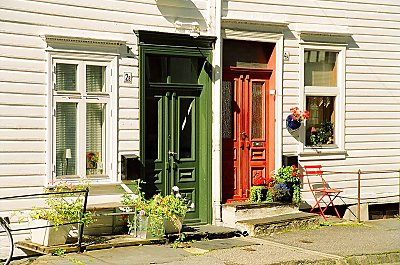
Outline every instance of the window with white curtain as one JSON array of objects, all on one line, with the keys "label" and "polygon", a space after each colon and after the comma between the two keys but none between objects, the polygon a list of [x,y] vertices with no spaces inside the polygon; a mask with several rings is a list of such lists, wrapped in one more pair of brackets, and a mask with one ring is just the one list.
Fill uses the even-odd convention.
[{"label": "window with white curtain", "polygon": [[304,147],[321,148],[344,148],[344,99],[344,72],[345,50],[343,47],[309,46],[305,45],[302,49],[303,67],[303,85],[304,95],[303,100],[304,104],[304,108],[308,110],[310,114],[309,120],[306,121],[304,137]]},{"label": "window with white curtain", "polygon": [[109,79],[111,72],[107,63],[86,61],[64,60],[53,60],[53,67],[54,71],[53,76],[54,87],[53,92],[53,121],[54,131],[53,137],[54,141],[53,152],[54,173],[56,177],[64,177],[71,178],[83,176],[88,176],[94,178],[103,178],[107,177],[107,148],[106,144],[108,136],[108,131],[110,112],[110,98],[111,92]]}]

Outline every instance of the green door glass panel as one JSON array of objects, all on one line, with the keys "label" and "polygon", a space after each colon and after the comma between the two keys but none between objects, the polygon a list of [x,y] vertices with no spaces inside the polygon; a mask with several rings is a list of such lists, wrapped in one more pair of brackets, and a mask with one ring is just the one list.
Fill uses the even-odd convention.
[{"label": "green door glass panel", "polygon": [[199,76],[204,64],[205,59],[201,57],[173,56],[154,55],[146,55],[146,78],[147,82],[158,83],[176,83],[197,84]]},{"label": "green door glass panel", "polygon": [[179,117],[180,121],[179,125],[179,159],[193,158],[193,148],[195,144],[195,124],[192,123],[196,120],[192,118],[194,112],[195,106],[195,98],[179,98]]}]

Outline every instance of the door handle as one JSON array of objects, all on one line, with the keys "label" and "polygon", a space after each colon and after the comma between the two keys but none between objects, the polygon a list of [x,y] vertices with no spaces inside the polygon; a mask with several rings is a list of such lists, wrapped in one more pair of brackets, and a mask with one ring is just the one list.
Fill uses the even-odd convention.
[{"label": "door handle", "polygon": [[247,135],[243,130],[240,135],[241,135],[242,140],[245,140],[247,137]]},{"label": "door handle", "polygon": [[178,154],[177,153],[172,151],[168,151],[168,155],[172,157],[174,157]]}]

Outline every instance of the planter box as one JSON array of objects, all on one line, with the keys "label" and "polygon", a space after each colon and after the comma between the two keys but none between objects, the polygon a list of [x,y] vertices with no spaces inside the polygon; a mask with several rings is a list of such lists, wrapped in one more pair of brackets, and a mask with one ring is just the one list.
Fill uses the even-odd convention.
[{"label": "planter box", "polygon": [[37,220],[32,220],[29,225],[32,227],[31,232],[31,242],[45,246],[52,246],[65,244],[67,240],[69,232],[72,228],[72,225],[62,225],[57,228],[52,227],[36,228],[34,227],[39,227],[53,225],[48,220]]},{"label": "planter box", "polygon": [[164,225],[165,233],[168,234],[174,234],[179,233],[182,229],[183,221],[184,217],[179,217],[176,219],[168,218],[164,218]]}]

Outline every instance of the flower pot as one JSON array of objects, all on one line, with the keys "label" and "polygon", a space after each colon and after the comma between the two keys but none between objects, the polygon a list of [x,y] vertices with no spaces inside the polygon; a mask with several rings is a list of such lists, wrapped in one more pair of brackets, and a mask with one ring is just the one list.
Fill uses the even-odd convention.
[{"label": "flower pot", "polygon": [[173,218],[173,217],[164,218],[164,229],[166,234],[173,234],[180,233],[180,232],[182,229],[183,222],[184,216],[180,217]]},{"label": "flower pot", "polygon": [[301,122],[292,119],[293,117],[293,115],[289,115],[286,120],[286,127],[293,130],[297,130],[301,126]]},{"label": "flower pot", "polygon": [[[34,219],[36,220],[31,220],[30,225],[32,227],[31,232],[31,239],[32,243],[41,244],[39,245],[48,246],[61,245],[66,243],[69,233],[72,228],[72,225],[61,225],[57,228],[53,227],[43,227],[44,226],[48,226],[53,224],[47,220],[39,219]],[[44,228],[34,228],[36,227],[42,227]]]},{"label": "flower pot", "polygon": [[293,192],[293,187],[294,183],[292,182],[286,182],[285,184],[289,191],[289,193],[285,196],[282,198],[282,202],[292,202]]}]

